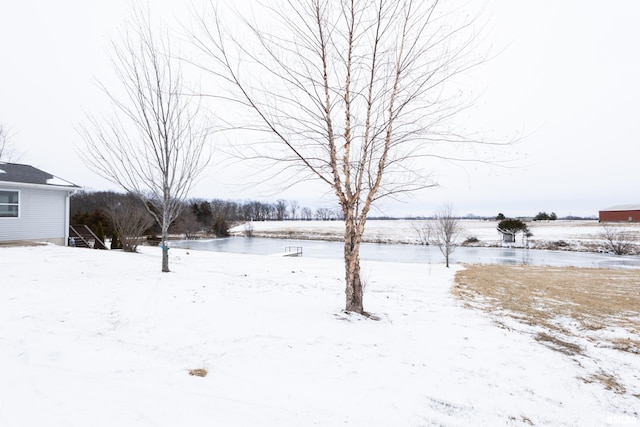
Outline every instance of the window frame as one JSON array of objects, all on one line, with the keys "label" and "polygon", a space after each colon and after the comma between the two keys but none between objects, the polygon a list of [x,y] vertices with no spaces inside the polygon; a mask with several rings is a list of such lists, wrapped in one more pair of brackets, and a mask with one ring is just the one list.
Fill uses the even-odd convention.
[{"label": "window frame", "polygon": [[18,211],[16,216],[0,216],[0,220],[13,220],[21,218],[21,190],[17,189],[12,189],[0,188],[0,192],[17,193],[17,199],[18,199],[17,203],[6,203],[0,202],[0,206],[17,206]]}]

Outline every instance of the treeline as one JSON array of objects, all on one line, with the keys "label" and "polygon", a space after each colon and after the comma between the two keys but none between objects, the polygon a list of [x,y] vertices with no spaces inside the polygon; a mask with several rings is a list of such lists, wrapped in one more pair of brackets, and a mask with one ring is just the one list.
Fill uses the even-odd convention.
[{"label": "treeline", "polygon": [[[247,221],[322,220],[335,220],[342,219],[342,214],[338,209],[301,207],[297,201],[278,200],[272,203],[257,201],[236,201],[217,199],[208,200],[202,199],[192,199],[187,201],[181,214],[172,224],[170,228],[170,234],[184,234],[186,238],[191,238],[202,232],[218,236],[227,236],[229,228],[236,224]],[[93,231],[102,227],[107,236],[111,237],[113,230],[113,220],[109,214],[115,206],[119,206],[130,202],[131,196],[111,191],[91,192],[82,191],[72,195],[70,203],[70,218],[71,224],[83,224],[89,226]],[[159,227],[155,224],[146,229],[145,234],[154,235],[160,232]]]}]

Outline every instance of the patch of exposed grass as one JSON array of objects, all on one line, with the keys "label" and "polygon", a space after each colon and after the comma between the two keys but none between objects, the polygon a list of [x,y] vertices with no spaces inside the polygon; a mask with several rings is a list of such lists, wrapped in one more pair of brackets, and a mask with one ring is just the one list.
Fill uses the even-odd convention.
[{"label": "patch of exposed grass", "polygon": [[453,289],[453,294],[465,300],[483,300],[490,303],[492,308],[506,310],[536,324],[547,326],[560,318],[574,319],[581,328],[595,330],[613,326],[621,327],[637,334],[640,329],[640,272],[627,270],[593,269],[564,267],[485,265],[471,265],[456,274],[456,284]]},{"label": "patch of exposed grass", "polygon": [[586,383],[597,382],[605,386],[606,389],[614,392],[618,394],[626,394],[626,388],[621,384],[616,376],[603,371],[599,371],[599,372],[592,374],[585,378],[580,378]]},{"label": "patch of exposed grass", "polygon": [[[506,315],[524,324],[533,326],[542,331],[536,333],[535,339],[543,345],[572,357],[577,355],[585,356],[585,348],[572,341],[577,341],[587,346],[596,345],[634,354],[640,354],[640,271],[630,270],[596,269],[565,267],[486,265],[470,265],[457,273],[452,293],[470,306],[496,314]],[[625,393],[625,388],[612,373],[600,371],[583,378],[585,382],[598,382],[616,393]],[[626,331],[624,339],[605,330],[612,328]]]},{"label": "patch of exposed grass", "polygon": [[571,355],[582,354],[583,352],[582,347],[576,344],[565,341],[555,336],[543,332],[539,332],[535,337],[536,340],[542,343],[548,347],[552,349],[571,356]]},{"label": "patch of exposed grass", "polygon": [[207,370],[202,368],[197,368],[199,369],[192,369],[188,371],[189,375],[193,376],[204,377],[208,374],[208,371]]}]

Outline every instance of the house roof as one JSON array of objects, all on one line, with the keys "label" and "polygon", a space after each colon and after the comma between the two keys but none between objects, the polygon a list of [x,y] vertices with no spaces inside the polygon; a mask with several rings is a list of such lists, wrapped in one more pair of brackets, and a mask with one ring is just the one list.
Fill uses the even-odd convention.
[{"label": "house roof", "polygon": [[53,175],[36,168],[29,165],[0,162],[0,183],[4,182],[37,185],[44,185],[54,187],[80,188],[74,184],[59,178]]},{"label": "house roof", "polygon": [[622,205],[618,205],[610,207],[606,209],[600,210],[603,211],[627,211],[632,210],[637,211],[635,210],[640,210],[640,204],[626,204]]}]

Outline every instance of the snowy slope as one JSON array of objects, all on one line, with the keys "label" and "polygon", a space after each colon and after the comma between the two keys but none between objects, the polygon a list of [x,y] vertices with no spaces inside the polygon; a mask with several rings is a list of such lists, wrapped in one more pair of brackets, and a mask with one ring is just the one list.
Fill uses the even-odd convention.
[{"label": "snowy slope", "polygon": [[[509,425],[599,426],[622,421],[639,421],[640,399],[605,390],[601,384],[581,381],[582,369],[569,358],[536,342],[530,335],[497,326],[481,312],[462,307],[449,293],[454,271],[439,265],[364,263],[363,270],[367,283],[364,308],[381,319],[375,320],[343,313],[343,270],[339,260],[288,258],[171,250],[172,273],[160,274],[160,249],[143,247],[138,254],[45,246],[24,248],[0,248],[3,276],[0,287],[0,426],[337,426],[434,426]],[[207,368],[207,377],[189,376],[189,369]]]}]

